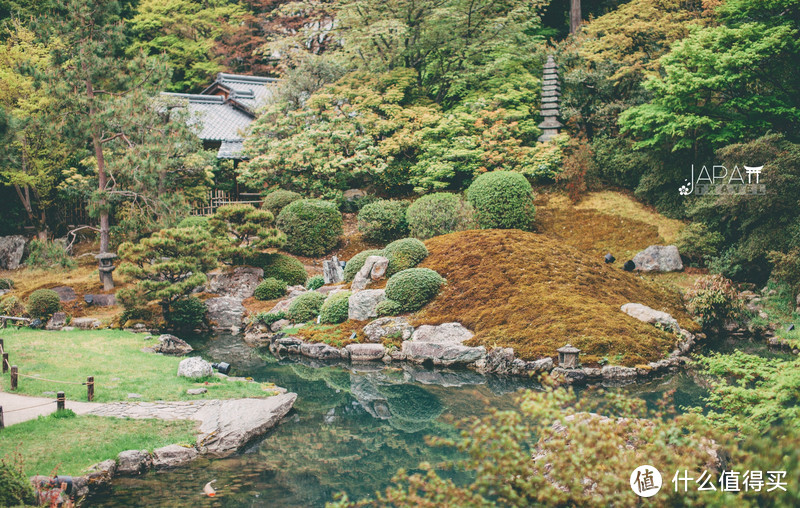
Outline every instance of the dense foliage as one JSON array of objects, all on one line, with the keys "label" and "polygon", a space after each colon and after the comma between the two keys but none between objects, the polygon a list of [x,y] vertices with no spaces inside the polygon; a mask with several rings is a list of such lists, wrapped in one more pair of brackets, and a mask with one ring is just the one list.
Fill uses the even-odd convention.
[{"label": "dense foliage", "polygon": [[254,251],[282,247],[287,241],[286,235],[273,227],[274,217],[270,211],[257,209],[248,204],[242,205],[228,205],[218,208],[208,222],[210,231],[219,242],[219,259],[229,260],[234,263],[240,264]]},{"label": "dense foliage", "polygon": [[0,505],[5,506],[13,506],[34,505],[36,502],[35,493],[32,484],[22,468],[9,454],[0,459]]},{"label": "dense foliage", "polygon": [[366,205],[358,212],[358,228],[368,242],[386,243],[408,235],[408,225],[406,217],[406,212],[409,207],[408,201],[380,200]]},{"label": "dense foliage", "polygon": [[269,210],[273,215],[277,216],[284,207],[289,204],[302,198],[301,194],[291,191],[282,189],[278,189],[267,194],[263,201],[262,206],[265,209]]},{"label": "dense foliage", "polygon": [[48,318],[61,309],[61,305],[59,296],[55,291],[48,289],[38,289],[31,293],[27,302],[26,309],[29,315],[35,318],[39,318],[44,319]]},{"label": "dense foliage", "polygon": [[320,256],[328,252],[336,246],[343,231],[343,223],[342,216],[335,204],[321,200],[297,200],[284,207],[279,214],[277,221],[278,228],[287,235],[286,250],[295,254],[310,256]]},{"label": "dense foliage", "polygon": [[433,193],[421,197],[412,203],[407,212],[407,219],[411,234],[415,238],[426,239],[443,234],[475,228],[476,223],[473,217],[474,213],[472,206],[457,195],[450,193]]},{"label": "dense foliage", "polygon": [[177,228],[161,230],[135,243],[127,242],[121,245],[119,251],[123,260],[118,271],[136,281],[134,287],[121,289],[116,296],[127,310],[146,307],[149,301],[155,300],[159,303],[165,319],[169,322],[171,307],[176,301],[185,297],[207,280],[206,273],[217,265],[217,258],[210,233],[204,229],[194,228]]},{"label": "dense foliage", "polygon": [[327,297],[322,306],[320,312],[320,319],[321,323],[336,324],[344,322],[348,319],[349,303],[350,291],[337,291]]},{"label": "dense foliage", "polygon": [[287,285],[285,281],[272,277],[267,277],[262,280],[256,288],[254,292],[254,297],[258,300],[273,300],[281,297],[286,293]]},{"label": "dense foliage", "polygon": [[387,299],[397,303],[404,312],[412,312],[420,309],[437,295],[444,283],[444,279],[436,272],[427,268],[409,268],[394,274],[388,281],[386,287],[386,295]]},{"label": "dense foliage", "polygon": [[274,278],[283,281],[289,285],[304,285],[307,279],[307,274],[302,263],[293,257],[278,253],[266,254],[262,253],[248,258],[248,264],[264,269],[264,278]]},{"label": "dense foliage", "polygon": [[315,291],[310,291],[296,297],[289,306],[288,313],[289,319],[296,323],[304,323],[316,318],[319,314],[326,297],[322,294]]},{"label": "dense foliage", "polygon": [[475,209],[475,216],[479,225],[483,228],[515,229],[530,230],[534,217],[533,192],[532,187],[525,177],[517,173],[500,171],[483,174],[474,181],[467,190],[466,196]]},{"label": "dense foliage", "polygon": [[393,242],[386,246],[382,254],[390,261],[386,272],[388,276],[392,275],[403,270],[414,267],[427,257],[428,251],[424,243],[415,238],[405,238]]},{"label": "dense foliage", "polygon": [[306,289],[311,290],[315,290],[321,288],[325,284],[324,280],[324,276],[320,275],[314,275],[308,279],[305,285]]},{"label": "dense foliage", "polygon": [[705,328],[710,329],[718,328],[726,322],[740,316],[742,308],[738,293],[731,281],[720,275],[711,275],[699,278],[692,287],[687,290],[686,295],[689,310],[697,316]]},{"label": "dense foliage", "polygon": [[168,324],[174,328],[181,330],[193,330],[201,327],[205,324],[205,320],[207,309],[205,303],[196,297],[189,297],[176,300],[171,307],[171,311],[168,316]]}]

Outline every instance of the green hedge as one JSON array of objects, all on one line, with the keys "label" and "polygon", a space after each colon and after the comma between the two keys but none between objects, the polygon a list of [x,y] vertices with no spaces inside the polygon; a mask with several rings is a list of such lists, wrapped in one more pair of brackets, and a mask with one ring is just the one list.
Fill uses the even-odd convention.
[{"label": "green hedge", "polygon": [[266,195],[262,204],[262,208],[271,211],[276,217],[284,207],[293,202],[302,199],[302,195],[296,192],[282,189],[278,189]]},{"label": "green hedge", "polygon": [[478,226],[474,219],[472,205],[464,201],[457,195],[449,193],[435,193],[420,197],[408,208],[407,219],[411,235],[417,238],[425,239],[458,231],[473,229]]},{"label": "green hedge", "polygon": [[29,315],[35,318],[39,318],[43,319],[48,318],[61,309],[60,299],[58,295],[55,291],[48,289],[40,289],[35,291],[29,296],[26,308]]},{"label": "green hedge", "polygon": [[466,193],[468,199],[475,209],[475,214],[478,224],[483,228],[513,229],[530,230],[533,224],[535,210],[533,202],[534,197],[532,188],[526,177],[516,172],[506,171],[496,171],[482,174],[471,184]]},{"label": "green hedge", "polygon": [[358,214],[358,229],[367,241],[385,243],[408,235],[408,226],[406,215],[409,203],[405,201],[387,200],[379,200],[363,207]]},{"label": "green hedge", "polygon": [[425,268],[411,268],[402,271],[392,276],[387,283],[385,292],[387,299],[397,303],[404,312],[412,312],[420,309],[437,295],[445,281],[436,271]]},{"label": "green hedge", "polygon": [[321,323],[334,324],[342,323],[348,319],[350,291],[339,291],[332,294],[326,299],[321,308],[320,314],[321,318]]},{"label": "green hedge", "polygon": [[285,281],[273,277],[269,277],[262,280],[256,288],[254,292],[254,297],[258,300],[264,301],[276,299],[282,297],[286,293],[287,285]]},{"label": "green hedge", "polygon": [[173,328],[182,329],[193,329],[201,327],[205,324],[205,317],[207,310],[206,304],[197,297],[190,297],[180,299],[171,304],[168,322]]},{"label": "green hedge", "polygon": [[403,270],[414,267],[427,257],[428,251],[424,244],[419,240],[415,238],[404,238],[406,239],[397,240],[387,245],[382,254],[389,260],[389,264],[386,275],[390,276]]},{"label": "green hedge", "polygon": [[290,305],[288,311],[289,318],[296,323],[304,323],[315,319],[319,314],[326,296],[315,291],[310,291],[295,298]]},{"label": "green hedge", "polygon": [[321,256],[333,249],[337,244],[343,230],[343,223],[342,216],[335,204],[321,200],[304,199],[293,202],[283,208],[278,217],[277,227],[287,235],[286,250],[295,254],[310,256]]},{"label": "green hedge", "polygon": [[264,269],[264,278],[271,277],[285,282],[289,285],[304,285],[308,276],[302,263],[294,257],[276,253],[256,253],[246,261],[249,265]]},{"label": "green hedge", "polygon": [[389,299],[385,299],[379,303],[376,309],[377,315],[381,317],[384,316],[395,316],[403,312],[403,306],[398,302]]},{"label": "green hedge", "polygon": [[383,256],[383,250],[377,249],[372,249],[360,252],[347,261],[343,271],[345,281],[352,282],[355,276],[362,267],[369,256]]}]

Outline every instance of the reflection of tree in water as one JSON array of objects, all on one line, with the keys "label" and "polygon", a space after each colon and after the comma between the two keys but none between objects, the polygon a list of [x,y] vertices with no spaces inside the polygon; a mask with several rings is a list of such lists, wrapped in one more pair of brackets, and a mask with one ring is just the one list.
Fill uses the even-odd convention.
[{"label": "reflection of tree in water", "polygon": [[455,437],[456,431],[452,426],[437,422],[429,424],[425,433],[400,433],[385,422],[376,419],[357,406],[348,405],[335,410],[335,418],[328,424],[320,417],[288,424],[267,438],[260,446],[259,453],[263,461],[262,467],[276,472],[274,480],[295,494],[298,502],[310,506],[318,506],[331,499],[335,493],[345,490],[353,497],[371,495],[390,478],[400,467],[414,469],[423,460],[435,462],[453,459],[453,450],[442,448],[428,448],[424,441],[424,434]]},{"label": "reflection of tree in water", "polygon": [[442,412],[444,408],[438,398],[426,390],[415,385],[400,384],[384,386],[379,385],[378,389],[386,398],[389,411],[391,415],[390,422],[394,428],[408,432],[416,432],[426,428],[430,422],[436,419]]}]

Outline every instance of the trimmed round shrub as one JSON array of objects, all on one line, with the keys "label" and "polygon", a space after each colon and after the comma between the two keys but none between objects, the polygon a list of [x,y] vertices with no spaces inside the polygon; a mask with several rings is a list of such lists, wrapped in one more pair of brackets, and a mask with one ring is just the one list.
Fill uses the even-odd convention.
[{"label": "trimmed round shrub", "polygon": [[291,203],[282,209],[278,217],[277,222],[277,227],[287,235],[286,250],[295,254],[310,256],[320,256],[331,250],[336,246],[343,231],[343,223],[342,216],[335,204],[323,200],[303,199]]},{"label": "trimmed round shrub", "polygon": [[0,278],[0,290],[8,290],[13,289],[14,285],[14,283],[12,279],[8,278]]},{"label": "trimmed round shrub", "polygon": [[379,317],[388,316],[394,316],[403,313],[403,306],[399,302],[389,299],[385,299],[379,303],[376,309],[377,314]]},{"label": "trimmed round shrub", "polygon": [[366,240],[374,242],[386,243],[408,235],[408,226],[406,215],[409,203],[405,201],[387,200],[380,200],[364,206],[358,213],[358,228]]},{"label": "trimmed round shrub", "polygon": [[295,201],[302,199],[302,195],[293,191],[278,189],[265,196],[262,206],[262,208],[271,211],[276,217],[285,206]]},{"label": "trimmed round shrub", "polygon": [[457,195],[450,193],[436,193],[423,196],[410,205],[407,211],[407,219],[411,236],[418,238],[425,239],[453,232],[474,229],[477,225],[474,219],[472,206]]},{"label": "trimmed round shrub", "polygon": [[195,296],[176,300],[170,307],[169,324],[178,329],[194,329],[203,326],[205,322],[205,317],[207,310],[205,303]]},{"label": "trimmed round shrub", "polygon": [[403,311],[412,312],[420,309],[437,295],[445,281],[436,271],[426,268],[410,268],[393,275],[387,282],[385,293],[388,299],[398,303]]},{"label": "trimmed round shrub", "polygon": [[37,504],[35,493],[31,482],[20,465],[12,463],[7,457],[0,461],[0,506],[25,506]]},{"label": "trimmed round shrub", "polygon": [[257,253],[246,261],[249,265],[264,269],[264,278],[274,278],[283,281],[288,285],[304,285],[308,276],[302,263],[294,257],[276,253]]},{"label": "trimmed round shrub", "polygon": [[258,300],[263,300],[261,301],[277,299],[281,297],[286,293],[287,285],[285,281],[273,277],[269,277],[262,280],[256,288],[254,292],[254,297]]},{"label": "trimmed round shrub", "polygon": [[348,319],[350,291],[339,291],[330,295],[324,302],[320,311],[321,323],[334,324],[342,323]]},{"label": "trimmed round shrub", "polygon": [[276,322],[280,320],[287,319],[288,317],[286,313],[282,311],[274,313],[261,312],[255,315],[255,317],[251,318],[251,322],[255,323],[259,323],[264,325],[270,327]]},{"label": "trimmed round shrub", "polygon": [[370,256],[378,256],[383,255],[383,250],[377,249],[373,249],[360,252],[347,261],[344,270],[344,280],[348,282],[352,281],[357,273],[363,266],[366,260]]},{"label": "trimmed round shrub", "polygon": [[408,268],[413,268],[428,256],[428,251],[424,244],[419,240],[415,238],[404,238],[406,239],[397,240],[387,245],[382,254],[390,261],[387,270],[387,275],[390,276]]},{"label": "trimmed round shrub", "polygon": [[321,275],[315,275],[308,279],[305,286],[309,290],[314,290],[318,289],[324,285],[324,277]]},{"label": "trimmed round shrub", "polygon": [[484,229],[494,228],[530,230],[533,222],[535,210],[533,202],[533,190],[526,177],[519,173],[508,171],[494,171],[479,176],[466,191],[467,198],[474,208],[477,222]]},{"label": "trimmed round shrub", "polygon": [[200,216],[189,216],[180,221],[180,223],[176,226],[179,228],[193,228],[210,229],[209,221],[208,217]]},{"label": "trimmed round shrub", "polygon": [[48,318],[61,309],[60,299],[58,295],[55,291],[48,289],[40,289],[35,291],[29,296],[26,308],[28,314],[35,318]]},{"label": "trimmed round shrub", "polygon": [[288,315],[291,320],[296,323],[304,323],[313,320],[319,315],[322,305],[326,298],[323,294],[313,291],[302,294],[295,298],[290,305],[288,311]]}]

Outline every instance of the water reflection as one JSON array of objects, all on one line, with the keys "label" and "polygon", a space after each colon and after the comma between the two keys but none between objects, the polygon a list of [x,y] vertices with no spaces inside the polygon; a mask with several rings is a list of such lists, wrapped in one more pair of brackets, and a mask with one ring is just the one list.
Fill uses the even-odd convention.
[{"label": "water reflection", "polygon": [[[253,377],[256,381],[270,381],[298,393],[297,403],[285,421],[259,442],[252,445],[242,454],[227,459],[201,460],[177,471],[153,473],[134,479],[115,480],[113,495],[92,501],[91,506],[162,506],[179,507],[202,506],[255,507],[266,506],[309,507],[322,506],[338,492],[346,491],[351,499],[367,496],[384,489],[398,468],[414,469],[421,461],[438,462],[456,458],[454,450],[428,447],[424,435],[455,436],[456,430],[452,422],[461,418],[486,414],[490,408],[507,409],[514,407],[514,393],[521,388],[540,388],[533,381],[520,378],[485,377],[468,370],[428,369],[416,366],[372,364],[353,366],[342,364],[327,365],[304,357],[276,358],[263,350],[254,350],[232,335],[197,339],[192,343],[208,360],[230,362],[234,368],[234,375]],[[698,396],[700,390],[687,376],[679,375],[623,389],[654,404],[663,391],[677,387],[684,404]],[[216,478],[217,499],[202,497],[202,485]]]}]

